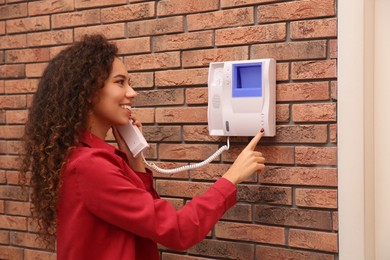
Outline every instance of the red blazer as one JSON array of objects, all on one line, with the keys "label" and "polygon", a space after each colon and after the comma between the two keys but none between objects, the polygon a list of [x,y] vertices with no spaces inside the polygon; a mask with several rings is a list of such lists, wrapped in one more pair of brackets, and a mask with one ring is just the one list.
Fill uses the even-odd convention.
[{"label": "red blazer", "polygon": [[181,209],[177,211],[167,200],[160,199],[153,186],[153,177],[150,171],[146,173],[133,171],[128,165],[126,155],[87,131],[82,136],[79,146],[72,152],[63,172],[63,181],[58,205],[57,240],[57,258],[70,260],[101,259],[122,259],[151,260],[160,259],[156,242],[175,250],[184,250],[194,245],[202,240],[225,212],[236,203],[236,187],[226,179],[220,178],[204,195],[195,197]]}]

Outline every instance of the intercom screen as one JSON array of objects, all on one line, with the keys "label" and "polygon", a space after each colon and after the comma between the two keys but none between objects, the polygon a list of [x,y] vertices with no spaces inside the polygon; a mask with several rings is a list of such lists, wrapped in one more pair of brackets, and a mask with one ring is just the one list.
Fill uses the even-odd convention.
[{"label": "intercom screen", "polygon": [[262,63],[256,63],[248,64],[242,63],[244,64],[233,64],[232,87],[232,97],[262,97]]}]

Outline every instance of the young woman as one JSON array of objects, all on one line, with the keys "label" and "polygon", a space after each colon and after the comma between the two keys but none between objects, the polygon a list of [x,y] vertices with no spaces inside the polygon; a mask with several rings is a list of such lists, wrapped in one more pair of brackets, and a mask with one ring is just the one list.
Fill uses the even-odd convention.
[{"label": "young woman", "polygon": [[[31,107],[25,133],[25,153],[21,170],[23,177],[31,170],[32,201],[34,214],[39,220],[40,233],[48,242],[50,235],[57,235],[57,259],[125,259],[150,260],[159,259],[157,243],[176,250],[183,250],[201,241],[226,211],[236,203],[236,185],[264,167],[264,159],[261,153],[253,151],[263,134],[256,135],[238,157],[229,170],[201,196],[197,196],[178,211],[167,201],[160,199],[153,186],[153,177],[151,172],[145,168],[141,157],[134,158],[114,126],[126,124],[130,118],[138,128],[142,128],[141,124],[133,115],[130,108],[137,94],[130,86],[128,72],[118,56],[116,46],[110,43],[101,35],[94,35],[85,37],[59,53],[48,65],[40,82]],[[110,128],[112,128],[119,150],[103,141]]]}]

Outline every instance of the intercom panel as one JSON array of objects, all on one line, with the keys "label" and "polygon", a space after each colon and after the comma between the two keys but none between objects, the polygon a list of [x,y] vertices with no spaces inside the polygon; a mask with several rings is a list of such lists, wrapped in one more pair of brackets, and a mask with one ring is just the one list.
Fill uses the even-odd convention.
[{"label": "intercom panel", "polygon": [[213,136],[254,136],[263,128],[265,133],[264,136],[275,136],[276,114],[276,63],[274,59],[260,59],[256,60],[250,60],[219,62],[210,63],[208,79],[208,124],[209,134]]}]

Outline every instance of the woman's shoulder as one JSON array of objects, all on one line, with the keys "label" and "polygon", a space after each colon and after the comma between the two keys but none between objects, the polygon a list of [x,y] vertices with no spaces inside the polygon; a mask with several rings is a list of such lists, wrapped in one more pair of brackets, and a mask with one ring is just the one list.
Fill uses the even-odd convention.
[{"label": "woman's shoulder", "polygon": [[120,160],[117,155],[113,152],[106,149],[100,148],[96,148],[86,147],[78,147],[73,150],[69,157],[67,164],[67,168],[86,168],[84,167],[93,168],[99,168],[111,166],[120,167]]}]

